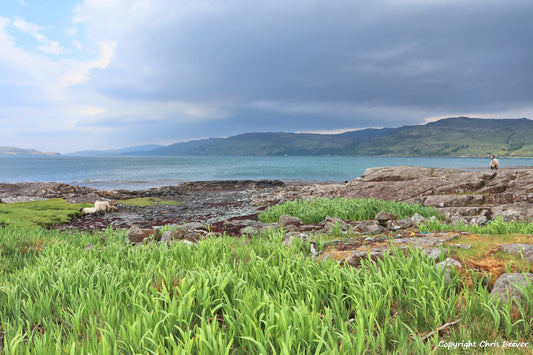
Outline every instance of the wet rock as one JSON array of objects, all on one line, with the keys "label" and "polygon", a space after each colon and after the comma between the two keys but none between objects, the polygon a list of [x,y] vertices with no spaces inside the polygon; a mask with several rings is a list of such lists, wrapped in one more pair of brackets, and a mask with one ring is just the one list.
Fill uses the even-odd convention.
[{"label": "wet rock", "polygon": [[511,300],[520,304],[523,301],[522,292],[527,292],[527,294],[531,295],[533,291],[531,285],[533,282],[533,273],[504,273],[497,279],[495,283],[491,292],[491,296],[499,297],[502,301],[507,301],[510,295]]}]

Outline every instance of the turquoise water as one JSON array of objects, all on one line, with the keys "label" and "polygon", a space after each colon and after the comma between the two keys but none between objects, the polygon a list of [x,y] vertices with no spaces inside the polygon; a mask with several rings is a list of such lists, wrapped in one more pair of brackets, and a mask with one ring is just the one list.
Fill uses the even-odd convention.
[{"label": "turquoise water", "polygon": [[[339,182],[350,180],[362,175],[367,167],[404,166],[488,169],[490,160],[486,158],[394,157],[351,157],[341,156],[299,157],[295,156],[255,157],[174,156],[164,156],[136,157],[122,156],[113,157],[0,157],[0,182],[17,182],[52,181],[89,186],[100,189],[141,189],[176,184],[187,181],[249,179],[279,179],[284,181]],[[500,167],[533,166],[533,158],[500,158]]]}]

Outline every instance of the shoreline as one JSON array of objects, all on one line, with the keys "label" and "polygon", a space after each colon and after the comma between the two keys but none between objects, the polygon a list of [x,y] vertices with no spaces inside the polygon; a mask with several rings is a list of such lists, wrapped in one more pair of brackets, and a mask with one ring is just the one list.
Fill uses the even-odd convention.
[{"label": "shoreline", "polygon": [[346,182],[318,182],[295,180],[288,182],[280,180],[210,180],[182,182],[178,184],[137,190],[118,189],[112,190],[99,190],[91,187],[52,182],[36,182],[9,184],[0,183],[0,202],[7,203],[62,198],[71,203],[93,203],[98,200],[126,200],[136,198],[156,198],[162,201],[174,201],[179,203],[171,206],[147,206],[139,207],[119,205],[117,210],[104,216],[88,215],[77,217],[73,220],[72,227],[83,229],[104,229],[109,226],[124,227],[135,225],[150,227],[189,222],[200,222],[208,224],[245,216],[255,216],[270,206],[297,199],[307,200],[319,197],[332,198],[371,198],[418,204],[437,208],[447,218],[456,217],[458,221],[489,220],[501,216],[508,220],[533,220],[533,168],[504,168],[494,171],[487,169],[470,170],[463,168],[425,168],[398,166],[367,169],[362,176]]},{"label": "shoreline", "polygon": [[[184,184],[197,183],[227,182],[248,181],[280,181],[287,185],[338,184],[340,184],[360,178],[363,174],[357,176],[353,176],[348,180],[334,180],[298,179],[268,178],[268,177],[253,179],[244,178],[240,179],[202,179],[198,180],[194,179],[188,180],[154,179],[152,180],[103,180],[69,181],[60,181],[56,180],[52,181],[32,180],[34,181],[0,181],[0,185],[18,185],[41,184],[63,184],[71,186],[76,186],[103,191],[119,191],[123,190],[135,192],[168,187],[176,187]],[[409,168],[447,169],[451,169],[476,172],[491,171],[488,167],[468,167],[446,168],[433,167],[405,166]],[[517,170],[524,170],[533,169],[533,166],[510,166],[501,168],[497,171],[503,172]],[[376,166],[368,169],[378,169],[393,168],[393,166]],[[138,187],[130,187],[133,185]]]}]

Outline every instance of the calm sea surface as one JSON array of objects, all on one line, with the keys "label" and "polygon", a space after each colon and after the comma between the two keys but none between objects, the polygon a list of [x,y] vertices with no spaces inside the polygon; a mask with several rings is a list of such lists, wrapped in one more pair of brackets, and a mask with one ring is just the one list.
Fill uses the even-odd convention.
[{"label": "calm sea surface", "polygon": [[[335,182],[350,180],[362,175],[367,167],[404,166],[488,169],[490,159],[474,158],[371,157],[324,156],[320,157],[239,157],[173,156],[125,157],[0,157],[0,182],[20,182],[51,181],[82,185],[102,189],[141,189],[176,184],[187,181],[248,179],[280,179],[284,181]],[[501,167],[533,166],[533,158],[499,158]]]}]

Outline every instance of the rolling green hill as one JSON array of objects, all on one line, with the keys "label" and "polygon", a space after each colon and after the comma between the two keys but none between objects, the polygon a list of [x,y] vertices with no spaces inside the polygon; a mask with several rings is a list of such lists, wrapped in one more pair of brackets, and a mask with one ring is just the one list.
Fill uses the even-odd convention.
[{"label": "rolling green hill", "polygon": [[494,153],[500,156],[533,156],[533,121],[526,119],[477,119],[462,117],[445,119],[419,126],[407,126],[399,128],[389,135],[365,141],[357,146],[357,155],[396,155],[435,156],[484,156],[488,153]]},{"label": "rolling green hill", "polygon": [[281,155],[343,155],[366,156],[370,155],[395,156],[485,156],[489,153],[494,153],[500,156],[524,157],[533,156],[533,121],[525,118],[519,119],[481,119],[461,117],[438,120],[424,125],[406,126],[398,128],[368,129],[353,131],[335,135],[273,132],[263,133],[250,133],[224,138],[213,138],[174,144],[147,152],[141,152],[137,154],[160,155],[250,155],[254,156]]}]

